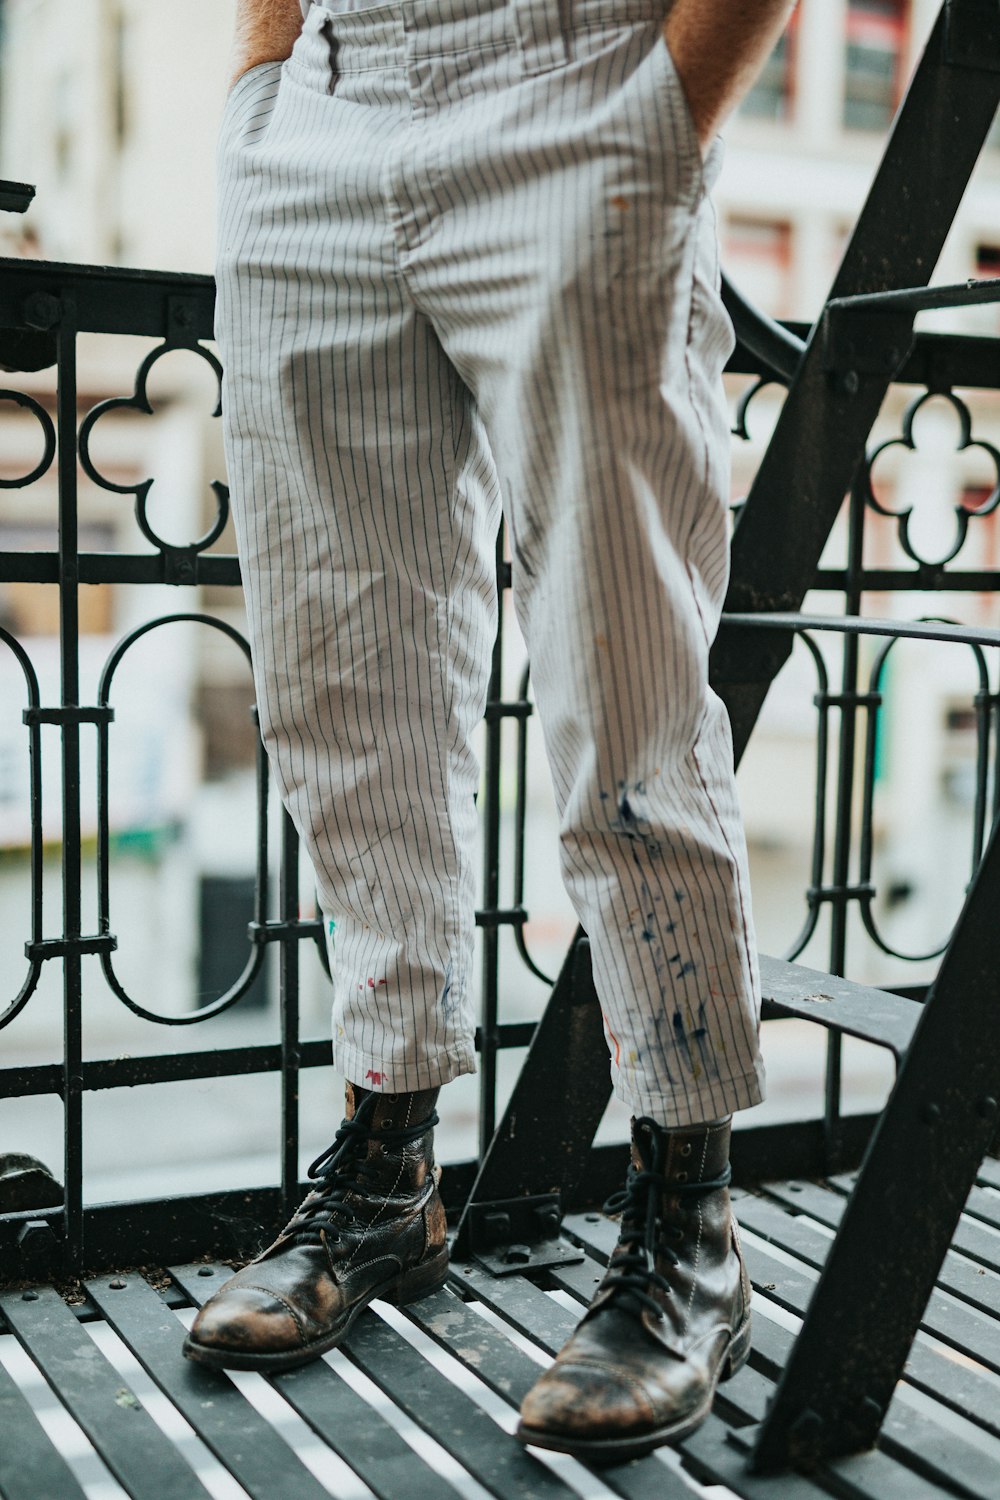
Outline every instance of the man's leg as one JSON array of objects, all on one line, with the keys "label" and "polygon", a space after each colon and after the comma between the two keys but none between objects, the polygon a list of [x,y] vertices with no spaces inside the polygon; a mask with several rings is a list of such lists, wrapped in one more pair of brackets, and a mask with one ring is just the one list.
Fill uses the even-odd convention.
[{"label": "man's leg", "polygon": [[726,714],[708,686],[708,655],[726,588],[729,437],[719,382],[732,334],[720,302],[714,221],[697,140],[658,24],[600,28],[580,0],[578,30],[548,40],[566,45],[568,66],[545,70],[466,109],[440,197],[463,207],[462,239],[428,238],[415,262],[418,285],[450,354],[477,398],[497,464],[511,537],[515,602],[531,654],[534,691],[554,780],[566,885],[590,941],[617,1093],[634,1111],[634,1165],[623,1201],[622,1242],[585,1324],[524,1404],[522,1438],[594,1457],[626,1457],[687,1431],[707,1413],[718,1377],[745,1359],[749,1341],[748,1297],[726,1191],[730,1113],[761,1099],[757,990],[745,857]]},{"label": "man's leg", "polygon": [[498,509],[493,472],[468,394],[397,272],[394,240],[380,188],[387,161],[402,147],[408,116],[376,74],[366,74],[370,108],[326,91],[332,49],[309,22],[289,65],[263,68],[238,84],[222,125],[218,332],[226,369],[225,425],[233,505],[246,591],[262,735],[283,795],[315,868],[322,909],[335,923],[334,1060],[346,1078],[376,1090],[427,1089],[474,1069],[471,959],[475,881],[472,863],[478,766],[469,740],[482,718],[496,615],[494,544]]},{"label": "man's leg", "polygon": [[193,1328],[187,1353],[207,1363],[281,1369],[338,1343],[354,1315],[376,1294],[406,1300],[440,1285],[447,1267],[443,1212],[432,1169],[430,1135],[438,1086],[474,1068],[472,986],[476,761],[469,739],[482,717],[496,616],[494,547],[498,508],[492,468],[469,395],[405,290],[381,187],[387,163],[403,146],[410,113],[387,80],[366,69],[363,101],[330,93],[332,50],[322,32],[308,20],[291,65],[257,68],[235,87],[222,129],[218,332],[226,368],[227,453],[249,616],[262,733],[284,798],[315,867],[323,909],[335,928],[334,1060],[350,1087],[347,1117],[332,1148],[311,1169],[318,1185],[276,1243],[210,1301]]}]

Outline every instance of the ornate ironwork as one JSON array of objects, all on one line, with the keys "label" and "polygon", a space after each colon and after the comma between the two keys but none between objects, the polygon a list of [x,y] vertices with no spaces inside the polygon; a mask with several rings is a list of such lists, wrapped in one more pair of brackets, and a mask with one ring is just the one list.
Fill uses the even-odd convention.
[{"label": "ornate ironwork", "polygon": [[[248,659],[247,641],[229,622],[201,611],[177,611],[145,622],[119,640],[101,671],[93,703],[80,699],[76,601],[81,580],[121,583],[168,581],[187,588],[206,581],[236,590],[240,576],[236,558],[213,551],[228,518],[226,486],[215,481],[216,516],[206,532],[189,543],[168,542],[147,517],[152,478],[127,483],[103,474],[90,450],[101,417],[127,409],[152,413],[147,380],[162,355],[181,347],[206,360],[218,381],[222,370],[204,342],[211,334],[211,285],[206,279],[120,276],[130,313],[93,295],[92,272],[70,268],[0,262],[0,318],[13,324],[28,308],[37,322],[43,312],[59,341],[55,422],[37,396],[8,389],[0,397],[32,413],[40,425],[44,452],[32,471],[3,483],[23,489],[46,477],[59,454],[60,551],[0,554],[0,579],[57,583],[61,593],[64,691],[59,705],[43,704],[36,672],[23,646],[6,630],[0,640],[15,655],[24,678],[30,761],[32,915],[26,979],[0,1018],[7,1027],[25,1010],[47,961],[62,963],[69,1046],[61,1063],[0,1071],[0,1088],[15,1094],[49,1092],[57,1083],[67,1108],[67,1253],[76,1263],[84,1252],[80,1132],[82,1097],[89,1087],[268,1069],[293,1059],[283,1072],[283,1198],[290,1204],[297,1194],[297,1068],[325,1064],[330,1054],[326,1040],[299,1038],[294,970],[302,940],[325,952],[319,921],[301,917],[289,896],[289,871],[298,854],[290,826],[283,833],[282,911],[269,917],[268,778],[262,748],[257,747],[257,845],[255,905],[243,971],[226,992],[191,1011],[166,1016],[128,993],[115,968],[116,937],[111,903],[109,789],[113,772],[115,674],[134,646],[156,630],[191,622],[222,633]],[[862,682],[855,640],[847,638],[840,680],[835,687],[813,622],[794,626],[817,674],[814,821],[804,919],[788,954],[795,957],[815,935],[822,911],[832,912],[831,962],[844,968],[848,906],[856,903],[873,942],[901,960],[928,956],[897,953],[875,919],[873,753],[890,639]],[[482,1067],[481,1146],[493,1135],[497,1053],[530,1040],[534,1023],[504,1023],[499,1014],[500,928],[508,925],[528,974],[552,983],[530,950],[524,880],[528,846],[528,737],[531,712],[529,669],[524,668],[513,700],[502,699],[503,635],[496,642],[487,716],[486,786],[482,806],[486,832],[483,896],[476,920],[484,930],[483,1001],[478,1038]],[[136,1015],[155,1025],[194,1026],[234,1006],[248,992],[271,942],[279,946],[284,979],[279,1052],[265,1046],[232,1049],[232,1057],[210,1051],[83,1064],[78,1052],[82,1001],[81,958],[96,952],[109,989]],[[135,330],[159,338],[140,363],[132,394],[100,401],[86,413],[76,434],[76,332],[83,329],[112,332]],[[64,810],[63,878],[69,916],[61,934],[46,935],[42,906],[41,724],[59,726],[70,795]],[[138,531],[156,554],[79,553],[75,460],[104,491],[134,496]],[[870,469],[889,446],[913,447],[913,420],[932,392],[930,385],[906,408],[901,435],[874,445],[848,504],[848,567],[830,580],[857,614],[870,581],[862,563],[865,516],[884,522],[889,508],[875,499]],[[76,916],[83,868],[79,826],[80,731],[95,725],[98,747],[97,932],[84,933]],[[975,704],[978,741],[972,855],[977,861],[997,805],[996,776],[990,796],[997,699],[988,679],[983,644],[972,644],[980,671]],[[510,719],[516,726],[511,900],[505,904],[500,890],[501,840],[507,832],[500,810],[501,727]],[[906,512],[895,515],[903,550],[921,569],[878,573],[878,588],[947,587],[960,546],[932,565],[907,548]],[[948,385],[973,385],[982,372],[963,368],[978,341],[919,335],[910,363],[926,359],[929,344],[939,373],[945,353]],[[741,346],[732,367],[749,378],[737,406],[736,433],[749,439],[748,411],[761,392],[785,379]],[[858,878],[847,880],[847,860],[853,847],[855,720],[866,715]],[[968,402],[947,395],[959,419],[959,447],[980,446],[996,466],[997,448],[974,434]],[[972,521],[997,509],[996,490],[973,512],[961,509],[957,522],[964,543]],[[827,1109],[834,1129],[838,1106],[835,1074]],[[509,586],[509,569],[497,547],[500,586]],[[830,779],[835,776],[841,794],[828,813]],[[832,712],[840,713],[839,738],[834,735]]]}]

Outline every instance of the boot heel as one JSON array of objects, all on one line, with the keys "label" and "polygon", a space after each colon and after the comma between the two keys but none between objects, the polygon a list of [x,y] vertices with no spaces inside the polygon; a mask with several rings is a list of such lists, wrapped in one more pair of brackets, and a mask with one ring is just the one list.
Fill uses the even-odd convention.
[{"label": "boot heel", "polygon": [[750,1353],[752,1329],[751,1321],[749,1317],[734,1336],[728,1350],[720,1377],[720,1381],[729,1380],[745,1364]]},{"label": "boot heel", "polygon": [[401,1274],[391,1291],[383,1294],[384,1299],[395,1305],[400,1306],[416,1301],[435,1292],[445,1285],[449,1269],[449,1258],[446,1250],[442,1254]]}]

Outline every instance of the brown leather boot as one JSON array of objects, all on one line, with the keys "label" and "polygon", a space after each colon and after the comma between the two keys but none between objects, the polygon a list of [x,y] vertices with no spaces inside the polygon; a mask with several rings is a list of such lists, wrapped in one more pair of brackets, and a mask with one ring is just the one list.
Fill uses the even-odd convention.
[{"label": "brown leather boot", "polygon": [[553,1366],[541,1376],[523,1402],[517,1436],[525,1443],[569,1453],[596,1464],[626,1461],[688,1434],[708,1416],[717,1384],[744,1364],[750,1348],[750,1288],[728,1199],[730,1123],[668,1133],[648,1119],[633,1120],[632,1165],[625,1190],[605,1206],[607,1212],[622,1210],[621,1234],[595,1298]]},{"label": "brown leather boot", "polygon": [[448,1272],[445,1211],[437,1189],[432,1147],[437,1089],[413,1093],[377,1094],[347,1085],[347,1114],[332,1145],[308,1169],[316,1184],[275,1243],[228,1281],[201,1309],[184,1344],[184,1353],[193,1360],[213,1366],[271,1371],[298,1365],[336,1346],[359,1314],[376,1296],[402,1305],[441,1288]]}]

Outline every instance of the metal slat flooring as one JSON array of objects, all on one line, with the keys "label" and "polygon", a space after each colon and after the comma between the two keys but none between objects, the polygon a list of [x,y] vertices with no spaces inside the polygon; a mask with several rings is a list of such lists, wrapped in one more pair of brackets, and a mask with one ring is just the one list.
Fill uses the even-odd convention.
[{"label": "metal slat flooring", "polygon": [[744,1461],[851,1190],[851,1178],[773,1184],[734,1195],[755,1292],[755,1334],[751,1362],[720,1391],[711,1419],[679,1448],[627,1465],[592,1472],[566,1458],[523,1450],[512,1435],[517,1405],[546,1359],[561,1345],[591,1295],[616,1237],[616,1226],[598,1214],[569,1216],[563,1231],[585,1254],[584,1261],[549,1272],[543,1287],[519,1275],[496,1279],[475,1265],[455,1267],[450,1287],[402,1311],[378,1306],[358,1323],[341,1351],[275,1377],[211,1372],[181,1357],[185,1324],[229,1269],[212,1265],[173,1266],[166,1294],[134,1272],[90,1280],[82,1318],[51,1288],[0,1293],[7,1331],[0,1330],[0,1500],[114,1500],[192,1500],[209,1494],[219,1500],[320,1500],[450,1500],[574,1500],[688,1500],[699,1493],[707,1500],[817,1500],[821,1495],[866,1500],[1000,1500],[1000,1166],[985,1162],[886,1419],[878,1450],[833,1464],[818,1474],[753,1477]]}]

